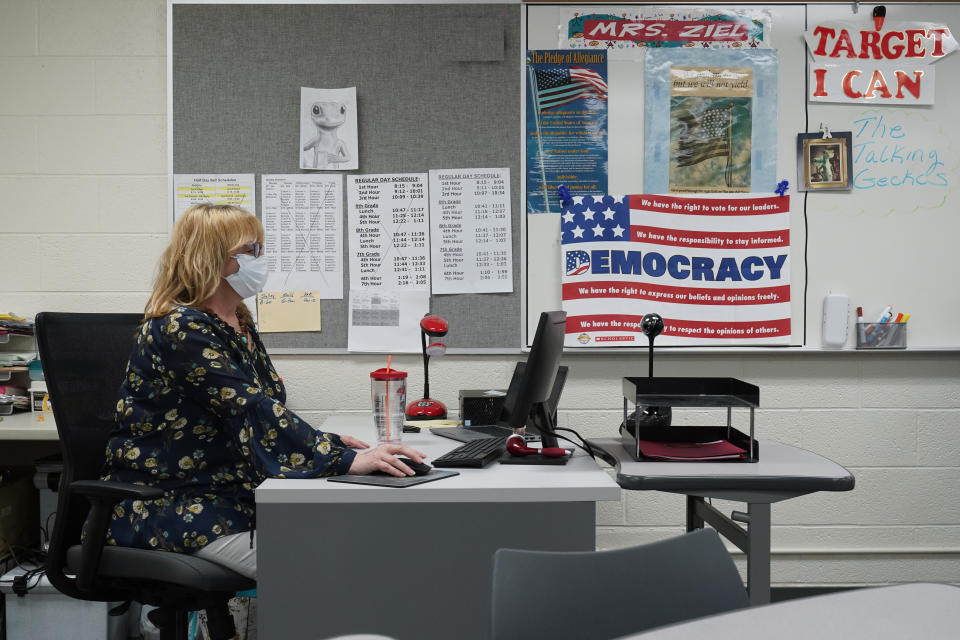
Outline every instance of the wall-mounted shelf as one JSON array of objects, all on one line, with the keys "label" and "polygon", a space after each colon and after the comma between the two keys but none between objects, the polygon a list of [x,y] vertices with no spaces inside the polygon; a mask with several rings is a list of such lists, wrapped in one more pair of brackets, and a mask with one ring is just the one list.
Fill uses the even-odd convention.
[{"label": "wall-mounted shelf", "polygon": [[10,333],[0,333],[0,344],[6,344],[11,342],[11,337],[22,338],[28,339],[32,341],[35,335],[31,334]]},{"label": "wall-mounted shelf", "polygon": [[28,373],[28,366],[10,366],[8,367],[0,367],[0,382],[8,381],[12,378],[13,374],[20,373]]}]

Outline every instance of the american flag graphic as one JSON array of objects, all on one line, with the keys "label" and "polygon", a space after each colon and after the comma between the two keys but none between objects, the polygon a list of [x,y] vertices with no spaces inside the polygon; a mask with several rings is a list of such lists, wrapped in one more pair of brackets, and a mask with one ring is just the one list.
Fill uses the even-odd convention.
[{"label": "american flag graphic", "polygon": [[561,225],[561,237],[564,244],[584,242],[630,242],[630,209],[627,197],[600,196],[574,196],[570,204],[564,208]]},{"label": "american flag graphic", "polygon": [[589,253],[579,250],[566,251],[566,275],[569,276],[579,275],[585,272],[589,269],[590,264]]},{"label": "american flag graphic", "polygon": [[701,163],[710,158],[726,156],[725,183],[729,188],[732,178],[731,162],[732,146],[732,115],[733,107],[732,103],[728,107],[708,109],[698,114],[688,113],[676,116],[681,128],[679,133],[676,161],[678,167],[692,166]]},{"label": "american flag graphic", "polygon": [[572,102],[578,99],[591,97],[601,100],[607,100],[608,87],[600,73],[583,67],[553,67],[549,68],[535,69],[537,89],[537,101],[539,110],[546,110]]},{"label": "american flag graphic", "polygon": [[677,156],[678,166],[687,166],[699,163],[711,157],[727,155],[730,147],[730,135],[729,130],[731,118],[731,108],[722,108],[720,109],[709,109],[698,115],[691,115],[687,118],[679,119],[685,126],[679,137],[679,148]]}]

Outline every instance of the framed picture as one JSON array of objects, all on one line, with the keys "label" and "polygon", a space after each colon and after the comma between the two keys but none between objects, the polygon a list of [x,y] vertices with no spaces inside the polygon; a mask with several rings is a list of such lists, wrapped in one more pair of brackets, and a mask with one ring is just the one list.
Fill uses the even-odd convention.
[{"label": "framed picture", "polygon": [[852,171],[852,158],[851,154],[852,132],[834,132],[825,138],[821,133],[798,134],[797,142],[798,191],[823,190],[850,190],[851,186],[850,178]]}]

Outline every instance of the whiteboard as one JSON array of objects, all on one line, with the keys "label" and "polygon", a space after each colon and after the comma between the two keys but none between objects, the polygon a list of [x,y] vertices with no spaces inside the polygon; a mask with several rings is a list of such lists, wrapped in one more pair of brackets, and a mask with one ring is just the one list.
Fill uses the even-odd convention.
[{"label": "whiteboard", "polygon": [[[849,294],[852,306],[862,305],[866,314],[875,315],[885,304],[912,315],[908,325],[908,344],[912,347],[957,348],[960,344],[955,318],[960,317],[960,290],[953,279],[958,270],[952,263],[960,222],[960,131],[955,124],[960,106],[960,55],[956,52],[936,62],[935,104],[931,107],[901,108],[819,103],[810,105],[810,131],[816,131],[820,122],[828,122],[832,130],[853,131],[853,177],[860,187],[846,193],[811,193],[808,203],[808,223],[810,232],[808,334],[815,345],[820,343],[820,302],[828,291]],[[955,35],[960,34],[960,2],[926,5],[887,4],[887,21],[929,21],[945,23]],[[946,186],[893,184],[902,182],[908,169],[913,175],[928,168],[930,162],[879,162],[884,144],[903,145],[902,157],[922,149],[925,154],[934,153],[942,163]],[[851,20],[850,6],[809,5],[809,21]],[[890,129],[899,124],[905,137],[891,140]],[[860,12],[870,16],[874,5],[862,5]],[[888,154],[897,150],[889,145]]]},{"label": "whiteboard", "polygon": [[[960,184],[960,130],[952,124],[960,104],[960,51],[936,62],[936,97],[934,107],[870,107],[806,102],[806,83],[808,58],[804,38],[805,24],[826,20],[859,20],[870,28],[873,5],[862,4],[855,15],[852,2],[834,5],[710,5],[751,11],[766,10],[771,18],[771,44],[779,51],[777,175],[791,184],[791,312],[793,328],[791,347],[821,349],[822,301],[828,293],[841,293],[850,297],[847,349],[854,347],[855,308],[861,305],[868,320],[888,304],[911,315],[908,339],[909,348],[960,349],[952,319],[960,316],[960,293],[952,281],[942,276],[956,272],[949,263],[960,227],[960,202],[953,193]],[[642,53],[608,61],[609,108],[609,193],[643,193],[643,150],[644,78]],[[796,134],[817,131],[822,121],[833,131],[854,131],[854,177],[860,176],[851,192],[797,192]],[[526,343],[531,340],[541,311],[561,308],[559,215],[526,215],[524,244],[526,248]],[[947,185],[917,189],[889,162],[867,162],[870,137],[880,135],[868,126],[879,124],[899,124],[910,147],[935,152]],[[525,49],[559,49],[561,28],[573,10],[600,14],[606,5],[526,5]],[[930,4],[886,4],[888,21],[940,21],[960,33],[960,2]]]}]

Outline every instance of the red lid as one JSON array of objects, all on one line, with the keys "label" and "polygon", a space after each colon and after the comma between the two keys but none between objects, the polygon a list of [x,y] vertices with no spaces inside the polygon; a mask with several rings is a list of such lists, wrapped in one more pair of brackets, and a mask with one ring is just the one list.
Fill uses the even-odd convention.
[{"label": "red lid", "polygon": [[443,336],[448,332],[449,328],[448,322],[443,317],[427,314],[420,321],[420,325],[423,331],[429,335],[438,337]]},{"label": "red lid", "polygon": [[389,371],[385,368],[381,368],[370,373],[370,377],[379,380],[395,380],[404,379],[408,376],[406,372],[391,368]]}]

